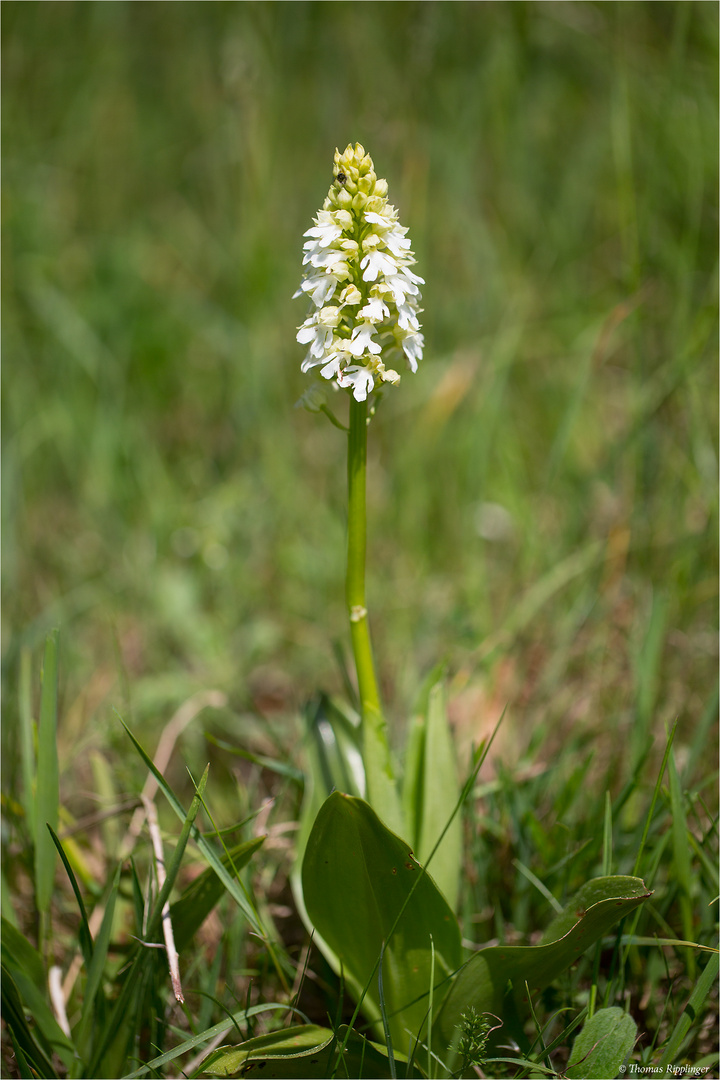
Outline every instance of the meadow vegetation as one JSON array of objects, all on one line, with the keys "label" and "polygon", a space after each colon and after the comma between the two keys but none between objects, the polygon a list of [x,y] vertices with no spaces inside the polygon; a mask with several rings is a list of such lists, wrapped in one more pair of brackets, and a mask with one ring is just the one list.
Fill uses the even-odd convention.
[{"label": "meadow vegetation", "polygon": [[[368,466],[368,596],[381,690],[398,754],[427,676],[441,663],[462,780],[504,711],[503,721],[462,810],[465,859],[458,909],[464,943],[532,944],[583,882],[600,874],[639,875],[654,895],[536,998],[521,1052],[551,1076],[565,1069],[581,1010],[620,1006],[639,1027],[631,1061],[643,1066],[686,1062],[717,1070],[715,948],[717,944],[717,400],[717,5],[708,3],[362,3],[4,3],[2,31],[4,226],[2,896],[5,921],[3,1075],[123,1076],[187,1041],[186,1052],[136,1075],[194,1075],[219,1023],[229,1044],[304,1021],[341,1028],[355,1008],[296,913],[290,879],[307,769],[307,717],[354,694],[345,611],[345,437],[323,418],[293,407],[306,387],[298,343],[301,238],[330,184],[333,149],[359,139],[369,150],[411,235],[423,286],[425,356],[418,372],[387,392],[371,426]],[[170,749],[156,778],[158,828],[165,842],[185,1004],[174,1001],[164,953],[135,943],[161,917],[140,796],[162,736]],[[71,1036],[57,1035],[47,984],[50,967],[61,968]],[[487,1060],[510,1052],[482,1050],[485,1076],[531,1076],[531,1066]],[[401,1069],[446,1075],[424,1052]],[[137,1024],[126,1050],[116,1024],[125,1013]],[[42,826],[45,817],[59,837],[67,867]]]}]

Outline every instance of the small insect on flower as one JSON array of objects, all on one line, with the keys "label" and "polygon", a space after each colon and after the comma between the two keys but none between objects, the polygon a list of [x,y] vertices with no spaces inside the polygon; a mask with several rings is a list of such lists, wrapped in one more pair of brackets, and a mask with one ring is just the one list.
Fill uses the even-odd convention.
[{"label": "small insect on flower", "polygon": [[372,392],[377,397],[386,384],[396,385],[401,379],[394,366],[404,356],[407,366],[413,373],[422,357],[424,341],[418,318],[421,298],[418,285],[425,282],[410,269],[416,263],[405,228],[399,223],[397,210],[387,201],[388,182],[376,176],[372,160],[360,144],[335,152],[333,181],[322,208],[305,236],[303,264],[306,268],[302,284],[294,296],[306,295],[312,303],[311,311],[297,333],[297,341],[310,347],[301,367],[304,372],[315,369],[314,374],[351,393],[357,401],[365,401]]}]

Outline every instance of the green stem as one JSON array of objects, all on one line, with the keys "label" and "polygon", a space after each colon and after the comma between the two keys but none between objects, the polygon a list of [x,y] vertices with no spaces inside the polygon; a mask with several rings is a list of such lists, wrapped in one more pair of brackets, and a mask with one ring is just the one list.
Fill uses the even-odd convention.
[{"label": "green stem", "polygon": [[351,397],[348,442],[348,546],[346,595],[362,716],[363,748],[368,801],[389,828],[396,832],[402,832],[402,820],[399,800],[392,767],[386,724],[383,717],[374,664],[365,594],[366,528],[367,401],[359,402]]}]

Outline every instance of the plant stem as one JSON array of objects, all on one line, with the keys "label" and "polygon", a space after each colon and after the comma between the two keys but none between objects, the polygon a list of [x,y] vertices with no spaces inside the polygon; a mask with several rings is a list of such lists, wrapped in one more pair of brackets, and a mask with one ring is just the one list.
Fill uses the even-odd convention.
[{"label": "plant stem", "polygon": [[348,546],[346,596],[361,706],[363,749],[368,801],[391,830],[402,833],[402,820],[399,800],[392,767],[386,724],[383,717],[374,664],[365,595],[366,525],[367,402],[351,398],[348,440]]}]

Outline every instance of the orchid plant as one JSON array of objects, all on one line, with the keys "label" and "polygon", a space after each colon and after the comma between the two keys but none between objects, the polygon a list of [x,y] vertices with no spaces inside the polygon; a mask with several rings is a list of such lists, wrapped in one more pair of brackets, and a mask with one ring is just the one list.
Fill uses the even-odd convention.
[{"label": "orchid plant", "polygon": [[[368,800],[391,829],[401,833],[404,826],[373,659],[365,591],[366,533],[366,470],[368,417],[386,384],[397,385],[402,377],[392,365],[404,360],[409,370],[416,373],[424,343],[418,320],[421,278],[410,268],[416,263],[405,228],[399,223],[397,210],[387,201],[388,181],[377,178],[372,160],[361,144],[335,152],[333,182],[304,244],[305,277],[295,296],[309,296],[313,308],[297,332],[297,341],[309,347],[301,368],[349,394],[348,469],[348,530],[346,598],[361,709],[362,754]],[[302,400],[317,409],[325,396],[317,379]]]},{"label": "orchid plant", "polygon": [[[403,777],[398,781],[374,663],[365,590],[366,536],[366,470],[368,426],[387,384],[396,387],[401,378],[395,364],[416,373],[424,343],[419,322],[422,279],[412,270],[415,260],[407,234],[362,144],[335,152],[332,184],[312,227],[305,234],[303,280],[295,295],[308,297],[311,309],[296,335],[307,350],[301,369],[315,380],[300,400],[312,412],[325,412],[337,427],[345,428],[328,406],[328,388],[349,397],[346,603],[357,679],[358,708],[324,697],[311,714],[306,785],[293,886],[296,902],[315,942],[355,996],[357,1006],[351,1026],[330,1029],[305,1024],[214,1052],[203,1065],[206,1076],[243,1076],[258,1067],[269,1077],[463,1075],[481,1062],[490,1032],[499,1028],[522,1039],[519,1016],[530,990],[547,985],[617,921],[651,895],[636,877],[606,877],[589,881],[547,930],[541,946],[485,948],[465,960],[456,910],[463,856],[459,809],[472,788],[484,755],[476,754],[466,783],[461,788],[441,678],[435,673],[419,696],[419,707],[409,723]],[[360,1036],[353,1025],[362,1008],[378,1042]],[[627,1037],[617,1051],[627,1054]]]}]

